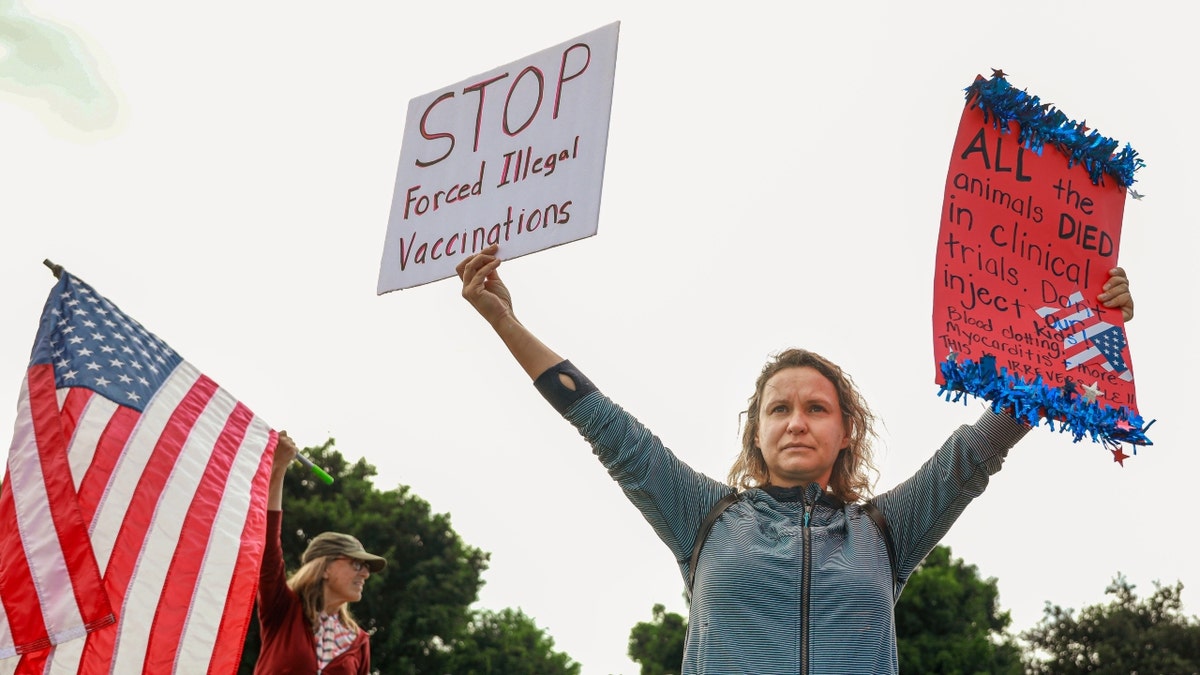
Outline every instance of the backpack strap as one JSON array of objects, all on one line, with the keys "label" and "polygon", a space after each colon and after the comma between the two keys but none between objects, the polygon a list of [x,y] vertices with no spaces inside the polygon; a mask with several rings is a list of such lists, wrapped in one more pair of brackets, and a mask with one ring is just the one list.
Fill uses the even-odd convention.
[{"label": "backpack strap", "polygon": [[871,519],[877,527],[884,539],[887,550],[892,577],[893,587],[894,590],[898,584],[897,560],[893,542],[885,517],[871,499],[862,504],[863,510]]},{"label": "backpack strap", "polygon": [[715,522],[726,509],[740,499],[740,493],[735,490],[724,497],[714,505],[706,516],[698,531],[696,540],[691,553],[687,581],[687,594],[690,601],[692,589],[694,584],[695,573],[701,550]]}]

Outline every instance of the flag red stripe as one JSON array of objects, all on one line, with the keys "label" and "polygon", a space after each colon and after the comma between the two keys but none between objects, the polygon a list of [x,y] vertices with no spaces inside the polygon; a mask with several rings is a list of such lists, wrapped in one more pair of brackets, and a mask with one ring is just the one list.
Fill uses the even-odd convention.
[{"label": "flag red stripe", "polygon": [[[123,613],[128,586],[137,562],[157,504],[165,484],[194,424],[217,389],[215,382],[202,375],[174,410],[145,467],[126,511],[104,575],[104,582],[111,602]],[[117,631],[96,631],[88,635],[84,665],[88,667],[88,672],[108,673],[114,654],[114,643]]]},{"label": "flag red stripe", "polygon": [[51,364],[34,364],[28,371],[30,405],[38,452],[53,522],[63,554],[73,593],[85,625],[98,626],[113,622],[112,612],[104,595],[97,563],[91,547],[90,537],[77,505],[75,487],[66,451],[67,440],[60,422],[54,373]]},{"label": "flag red stripe", "polygon": [[44,674],[49,655],[52,653],[52,649],[43,649],[35,652],[24,654],[18,663],[13,675],[42,675]]},{"label": "flag red stripe", "polygon": [[[171,673],[182,632],[193,603],[199,571],[206,557],[212,528],[220,507],[231,467],[254,414],[239,402],[229,417],[214,446],[183,523],[173,558],[165,579],[150,631],[143,668],[144,673]],[[187,597],[188,603],[180,602]]]},{"label": "flag red stripe", "polygon": [[0,488],[0,599],[3,603],[8,624],[18,653],[23,653],[33,649],[43,649],[50,646],[39,600],[17,526],[16,512],[9,477],[6,473]]},{"label": "flag red stripe", "polygon": [[64,439],[69,441],[72,437],[82,415],[93,392],[89,389],[81,387],[72,387],[63,401],[60,417]]},{"label": "flag red stripe", "polygon": [[[271,464],[278,437],[277,432],[271,429],[268,443],[261,457],[260,464],[253,480],[249,508],[241,539],[241,544],[226,603],[227,610],[222,617],[208,671],[208,675],[220,675],[237,671],[254,605],[253,598],[257,590],[259,565],[261,561],[265,544],[267,495]],[[228,611],[232,607],[239,607],[246,608],[241,612]]]},{"label": "flag red stripe", "polygon": [[128,440],[140,417],[139,412],[124,406],[118,406],[106,426],[97,444],[93,459],[80,484],[78,497],[82,516],[85,522],[90,524],[116,465]]}]

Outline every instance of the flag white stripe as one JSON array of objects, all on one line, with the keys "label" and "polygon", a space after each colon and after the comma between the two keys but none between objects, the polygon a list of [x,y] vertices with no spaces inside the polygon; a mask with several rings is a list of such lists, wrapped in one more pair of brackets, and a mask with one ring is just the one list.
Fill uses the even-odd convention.
[{"label": "flag white stripe", "polygon": [[1095,324],[1087,326],[1064,339],[1064,347],[1078,346],[1083,344],[1092,337],[1099,335],[1104,331],[1113,327],[1113,325],[1106,322],[1099,322]]},{"label": "flag white stripe", "polygon": [[1094,347],[1069,357],[1064,361],[1067,371],[1085,363],[1100,355],[1099,350]]},{"label": "flag white stripe", "polygon": [[[1077,355],[1073,356],[1065,361],[1066,369],[1069,370],[1081,365],[1097,357],[1103,356],[1097,348],[1092,348]],[[1132,370],[1127,369],[1116,374],[1122,380],[1128,382],[1133,380]],[[1107,372],[1117,372],[1113,366],[1105,358],[1100,364]]]},{"label": "flag white stripe", "polygon": [[208,554],[197,580],[195,597],[182,633],[175,671],[183,674],[194,672],[193,664],[204,663],[206,667],[211,659],[222,617],[220,611],[224,606],[238,560],[241,538],[246,525],[246,515],[250,508],[252,483],[261,462],[262,450],[270,440],[270,427],[257,415],[252,421],[234,461],[209,543]]},{"label": "flag white stripe", "polygon": [[[50,641],[56,644],[85,634],[84,622],[73,593],[62,593],[60,589],[72,587],[65,558],[52,517],[38,450],[32,416],[30,396],[27,377],[22,383],[13,440],[9,453],[8,472],[18,531],[26,557],[39,561],[30,570]],[[0,658],[15,655],[15,646],[0,650]],[[5,635],[11,635],[11,629],[5,621]]]},{"label": "flag white stripe", "polygon": [[[14,642],[9,625],[8,618],[2,603],[0,603],[0,645],[10,645]],[[15,654],[15,647],[0,648],[0,675],[6,672],[4,668],[6,662],[4,659],[11,657]]]},{"label": "flag white stripe", "polygon": [[[112,417],[119,408],[116,404],[101,396],[91,396],[81,415],[73,435],[69,442],[68,455],[73,479],[77,491],[94,457],[97,444]],[[60,394],[66,393],[67,389],[59,389]],[[63,403],[60,397],[60,410]]]},{"label": "flag white stripe", "polygon": [[1066,330],[1084,322],[1095,315],[1089,308],[1085,307],[1079,311],[1056,320],[1050,326],[1055,330]]},{"label": "flag white stripe", "polygon": [[[87,640],[75,640],[58,647],[53,651],[47,665],[47,675],[77,675],[84,648]],[[115,630],[111,625],[102,630]]]},{"label": "flag white stripe", "polygon": [[144,411],[124,448],[95,513],[92,532],[92,546],[102,573],[106,570],[127,511],[140,483],[144,469],[173,412],[200,376],[199,371],[184,361],[173,372]]},{"label": "flag white stripe", "polygon": [[[143,665],[153,623],[163,587],[194,497],[204,477],[204,470],[216,444],[237,402],[223,390],[218,390],[191,429],[185,443],[172,468],[155,509],[125,597],[112,665],[112,673],[139,673]],[[189,672],[202,672],[197,662],[189,664]],[[190,598],[176,598],[177,602],[184,603]]]},{"label": "flag white stripe", "polygon": [[1060,311],[1076,306],[1083,302],[1083,296],[1080,291],[1076,291],[1069,296],[1067,305],[1065,307],[1049,306],[1043,306],[1035,311],[1039,316],[1044,318],[1049,315],[1056,314]]},{"label": "flag white stripe", "polygon": [[[0,603],[0,645],[6,645],[0,648],[0,659],[6,659],[15,655],[15,650],[14,641],[6,612],[2,603]],[[3,667],[4,662],[0,660],[0,675],[6,672]]]}]

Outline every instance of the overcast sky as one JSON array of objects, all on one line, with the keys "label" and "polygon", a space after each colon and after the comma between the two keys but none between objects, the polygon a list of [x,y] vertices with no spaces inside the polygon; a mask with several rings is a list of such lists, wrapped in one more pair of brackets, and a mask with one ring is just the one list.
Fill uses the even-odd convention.
[{"label": "overcast sky", "polygon": [[[41,260],[48,257],[87,281],[303,446],[334,438],[341,453],[376,465],[380,490],[406,484],[451,521],[466,542],[493,554],[479,606],[523,608],[590,675],[638,672],[626,655],[628,631],[658,603],[683,614],[682,583],[671,555],[607,476],[578,435],[549,408],[451,280],[378,296],[375,287],[408,100],[616,21],[621,23],[599,235],[504,264],[519,317],[700,471],[723,478],[739,447],[739,417],[761,364],[777,350],[800,345],[828,355],[852,373],[881,419],[880,492],[909,476],[955,426],[977,418],[982,405],[940,401],[932,380],[931,297],[940,202],[964,87],[991,68],[1107,136],[1132,144],[1146,162],[1134,187],[1147,198],[1127,202],[1120,262],[1130,271],[1138,312],[1128,329],[1140,408],[1155,443],[1119,467],[1103,447],[1039,429],[1031,433],[943,542],[997,584],[1018,631],[1036,624],[1047,601],[1073,608],[1108,601],[1103,590],[1119,571],[1149,595],[1155,581],[1184,583],[1187,612],[1200,612],[1200,576],[1191,523],[1200,457],[1188,427],[1194,418],[1196,302],[1187,285],[1196,254],[1194,139],[1194,35],[1178,13],[1112,2],[771,3],[531,2],[383,3],[221,2],[185,7],[169,2],[0,1],[0,314],[0,382],[13,409],[51,277]],[[45,36],[48,53],[72,55],[57,72],[16,63],[3,31],[18,24]]]}]

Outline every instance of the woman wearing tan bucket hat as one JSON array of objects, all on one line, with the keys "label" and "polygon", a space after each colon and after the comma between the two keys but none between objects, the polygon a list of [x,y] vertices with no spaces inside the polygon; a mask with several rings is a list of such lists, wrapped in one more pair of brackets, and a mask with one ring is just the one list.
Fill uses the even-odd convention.
[{"label": "woman wearing tan bucket hat", "polygon": [[354,536],[335,532],[324,532],[312,539],[302,557],[302,566],[290,578],[286,576],[281,543],[283,482],[285,473],[299,451],[286,432],[281,432],[274,454],[268,497],[266,546],[260,573],[258,596],[258,612],[261,637],[261,648],[254,673],[275,675],[320,673],[324,675],[365,675],[370,672],[370,650],[368,633],[357,625],[348,609],[348,604],[361,599],[364,584],[368,577],[386,566],[386,559],[367,552]]}]

